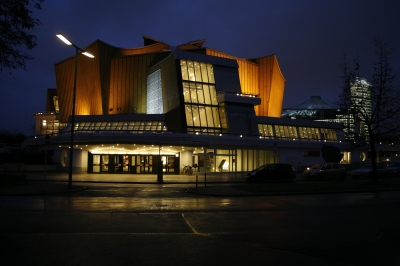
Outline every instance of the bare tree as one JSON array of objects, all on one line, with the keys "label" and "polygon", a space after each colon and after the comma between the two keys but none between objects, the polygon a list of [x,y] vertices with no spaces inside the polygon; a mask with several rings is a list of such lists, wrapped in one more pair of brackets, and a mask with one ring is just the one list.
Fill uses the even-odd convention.
[{"label": "bare tree", "polygon": [[388,43],[376,36],[374,40],[375,53],[376,58],[372,65],[372,69],[370,77],[364,79],[361,69],[361,63],[358,56],[354,57],[352,69],[344,54],[341,64],[342,76],[343,83],[342,90],[339,96],[339,106],[350,111],[353,122],[353,127],[354,131],[350,132],[355,143],[365,142],[369,144],[370,153],[373,170],[372,182],[377,182],[376,159],[376,143],[385,140],[396,141],[400,131],[400,96],[399,87],[394,84],[396,78],[393,72],[390,60],[392,49]]},{"label": "bare tree", "polygon": [[34,35],[29,33],[29,31],[35,29],[35,27],[41,24],[40,20],[32,17],[32,11],[29,9],[32,5],[32,8],[40,10],[41,8],[41,3],[45,0],[1,0],[0,3],[0,72],[5,68],[12,70],[22,69],[26,70],[26,60],[32,59],[33,57],[21,50],[21,46],[25,46],[26,49],[31,50],[36,46],[37,37]]}]

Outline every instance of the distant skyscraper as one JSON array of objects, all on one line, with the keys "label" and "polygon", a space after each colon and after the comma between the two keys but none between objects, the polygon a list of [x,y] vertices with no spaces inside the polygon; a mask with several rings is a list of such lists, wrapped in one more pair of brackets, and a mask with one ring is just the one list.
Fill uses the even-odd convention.
[{"label": "distant skyscraper", "polygon": [[372,105],[371,88],[371,84],[364,78],[357,77],[355,81],[350,88],[350,97],[351,105],[350,107],[355,117],[355,136],[362,139],[363,138],[367,140],[369,139],[368,132],[368,128],[365,122],[371,120],[372,114]]}]

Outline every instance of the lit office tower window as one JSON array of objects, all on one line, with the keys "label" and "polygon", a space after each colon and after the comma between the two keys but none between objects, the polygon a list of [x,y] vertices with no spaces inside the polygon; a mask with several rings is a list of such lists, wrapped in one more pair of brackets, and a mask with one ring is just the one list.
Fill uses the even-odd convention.
[{"label": "lit office tower window", "polygon": [[161,81],[161,70],[158,70],[147,76],[147,109],[146,113],[149,114],[162,114],[163,112],[162,90]]},{"label": "lit office tower window", "polygon": [[188,132],[206,134],[217,134],[221,133],[221,126],[218,103],[216,99],[216,92],[213,68],[214,67],[210,64],[185,60],[180,61],[183,84],[182,83],[185,106],[186,120],[188,128]]},{"label": "lit office tower window", "polygon": [[57,113],[59,113],[59,109],[58,96],[54,96],[53,99],[54,106],[56,114]]}]

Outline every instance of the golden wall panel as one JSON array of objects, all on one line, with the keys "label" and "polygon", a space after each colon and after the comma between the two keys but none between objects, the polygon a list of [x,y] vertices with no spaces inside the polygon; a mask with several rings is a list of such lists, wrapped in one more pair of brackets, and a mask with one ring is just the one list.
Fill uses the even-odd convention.
[{"label": "golden wall panel", "polygon": [[283,100],[284,92],[285,80],[281,72],[277,59],[275,55],[270,56],[258,59],[257,60],[260,66],[260,95],[263,101],[267,101],[267,104],[262,104],[259,114],[261,116],[265,116],[280,117],[281,115]]},{"label": "golden wall panel", "polygon": [[170,53],[153,53],[153,54],[129,56],[113,58],[111,61],[109,99],[107,110],[109,114],[144,113],[146,113],[147,85],[147,71],[151,65],[165,58]]},{"label": "golden wall panel", "polygon": [[[76,81],[76,102],[75,115],[98,115],[103,114],[103,97],[106,93],[108,80],[109,80],[107,70],[109,54],[116,52],[114,48],[112,49],[100,41],[96,41],[84,50],[87,51],[95,56],[95,58],[89,58],[81,54],[78,55],[78,63]],[[55,65],[57,92],[59,98],[60,112],[60,122],[67,122],[68,118],[72,112],[73,87],[75,68],[75,56],[74,56]]]},{"label": "golden wall panel", "polygon": [[[76,88],[76,102],[75,115],[98,115],[112,113],[122,113],[145,112],[146,104],[145,98],[146,94],[146,89],[143,85],[143,78],[139,78],[131,79],[134,72],[138,78],[142,75],[146,76],[145,70],[140,67],[142,65],[148,67],[152,63],[149,59],[145,62],[141,58],[139,62],[126,61],[122,60],[120,65],[113,65],[113,92],[110,91],[111,85],[110,80],[111,76],[111,61],[121,56],[148,53],[162,51],[168,48],[168,45],[161,43],[133,49],[120,49],[107,44],[98,40],[84,49],[95,56],[95,58],[89,58],[80,54],[78,58],[78,66]],[[59,98],[60,112],[60,122],[67,122],[68,118],[72,114],[73,83],[75,68],[75,56],[56,64],[55,65],[57,92]],[[139,64],[138,72],[132,70]],[[132,88],[138,89],[138,91],[131,92]],[[114,79],[117,75],[121,79]],[[109,109],[115,107],[111,113]]]},{"label": "golden wall panel", "polygon": [[239,58],[207,48],[206,55],[228,58],[236,60],[239,66],[239,75],[241,87],[243,93],[254,94],[259,95],[261,99],[261,105],[255,106],[256,115],[263,116],[267,116],[280,117],[282,108],[285,81],[278,64],[276,56],[274,55],[252,60],[248,60]]}]

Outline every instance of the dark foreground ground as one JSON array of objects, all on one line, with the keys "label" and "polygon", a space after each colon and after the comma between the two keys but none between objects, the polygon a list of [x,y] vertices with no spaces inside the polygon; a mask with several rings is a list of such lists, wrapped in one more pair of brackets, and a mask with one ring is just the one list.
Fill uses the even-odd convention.
[{"label": "dark foreground ground", "polygon": [[117,182],[99,182],[95,180],[77,180],[70,191],[65,181],[45,181],[31,178],[27,183],[17,188],[8,187],[0,189],[0,261],[2,265],[208,265],[400,265],[400,191],[396,189],[398,179],[390,178],[379,183],[379,187],[371,188],[369,180],[330,180],[318,182],[307,182],[299,180],[292,183],[248,184],[237,182],[211,182],[206,184],[193,182],[177,183],[132,183],[121,180]]}]

